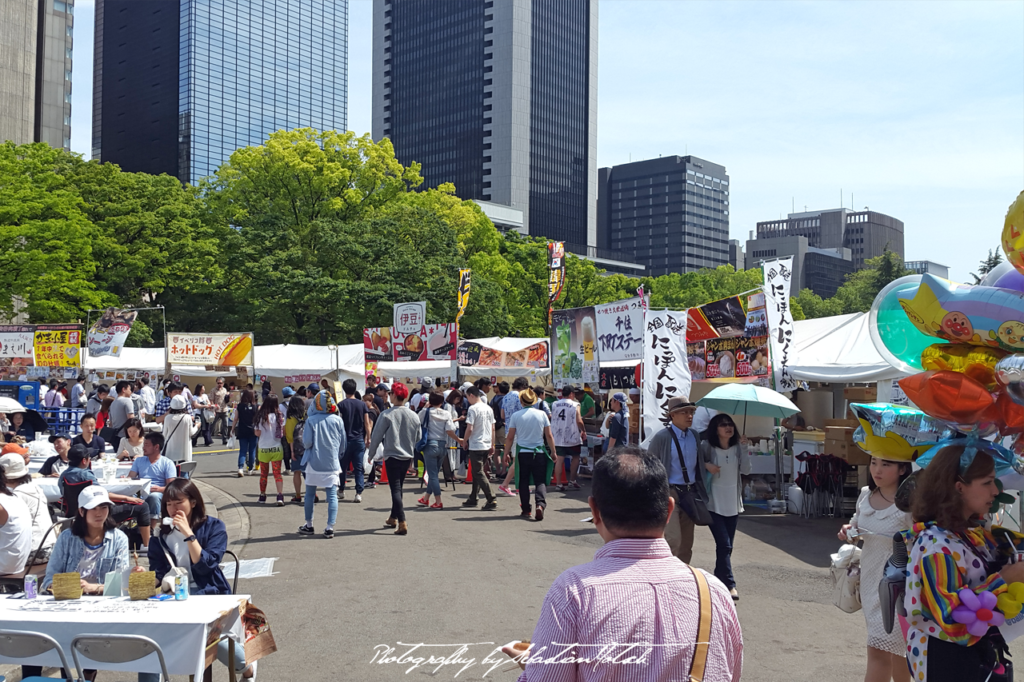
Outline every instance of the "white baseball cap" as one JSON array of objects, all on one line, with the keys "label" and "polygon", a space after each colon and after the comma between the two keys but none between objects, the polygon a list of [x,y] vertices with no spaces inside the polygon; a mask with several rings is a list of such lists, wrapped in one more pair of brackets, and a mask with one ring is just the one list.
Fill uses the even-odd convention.
[{"label": "white baseball cap", "polygon": [[83,489],[79,495],[79,507],[88,510],[93,509],[103,504],[113,505],[106,490],[102,487],[98,485],[90,485]]}]

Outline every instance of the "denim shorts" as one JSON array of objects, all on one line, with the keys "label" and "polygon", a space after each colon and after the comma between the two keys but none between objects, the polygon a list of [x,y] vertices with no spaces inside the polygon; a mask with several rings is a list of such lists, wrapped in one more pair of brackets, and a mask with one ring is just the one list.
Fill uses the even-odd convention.
[{"label": "denim shorts", "polygon": [[306,466],[301,463],[301,459],[297,459],[291,458],[291,467],[293,472],[298,472],[305,473]]}]

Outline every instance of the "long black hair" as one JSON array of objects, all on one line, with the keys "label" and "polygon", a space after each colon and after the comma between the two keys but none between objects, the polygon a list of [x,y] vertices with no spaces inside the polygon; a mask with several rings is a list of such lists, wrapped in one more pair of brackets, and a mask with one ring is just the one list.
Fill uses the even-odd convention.
[{"label": "long black hair", "polygon": [[[88,510],[80,506],[71,524],[70,529],[73,535],[80,538],[85,538],[88,534],[88,524],[86,517]],[[108,514],[105,520],[103,529],[104,533],[117,528],[117,524],[113,518],[113,505],[105,505],[108,509]]]},{"label": "long black hair", "polygon": [[[186,478],[176,478],[168,483],[164,491],[161,503],[161,514],[163,519],[170,516],[167,509],[167,500],[174,500],[189,499],[192,505],[189,521],[189,525],[194,530],[208,519],[205,510],[205,504],[200,491],[194,482]],[[173,526],[163,526],[161,534],[166,535],[173,531]]]},{"label": "long black hair", "polygon": [[718,427],[724,424],[733,426],[734,432],[727,445],[727,448],[732,448],[740,441],[740,435],[734,421],[729,414],[720,413],[711,418],[706,430],[702,433],[702,439],[707,441],[714,447],[720,447],[721,443],[718,434]]}]

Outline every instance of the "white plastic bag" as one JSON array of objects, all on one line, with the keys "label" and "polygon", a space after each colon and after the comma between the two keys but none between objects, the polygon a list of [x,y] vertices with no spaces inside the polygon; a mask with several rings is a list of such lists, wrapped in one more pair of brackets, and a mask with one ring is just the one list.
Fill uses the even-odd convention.
[{"label": "white plastic bag", "polygon": [[845,613],[854,613],[862,609],[860,591],[860,561],[861,549],[851,544],[844,544],[837,553],[831,554],[831,575],[833,587],[833,604]]},{"label": "white plastic bag", "polygon": [[237,438],[232,434],[227,441],[227,448],[234,449],[238,447]]}]

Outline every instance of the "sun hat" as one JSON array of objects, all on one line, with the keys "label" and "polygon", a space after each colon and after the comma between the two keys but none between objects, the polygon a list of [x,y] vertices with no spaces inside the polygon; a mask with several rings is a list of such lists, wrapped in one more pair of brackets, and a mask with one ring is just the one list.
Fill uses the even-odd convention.
[{"label": "sun hat", "polygon": [[679,397],[669,399],[667,411],[670,414],[677,411],[684,410],[691,410],[696,411],[696,404],[687,400],[686,398]]},{"label": "sun hat", "polygon": [[10,453],[0,456],[0,467],[4,470],[5,476],[9,479],[14,479],[24,477],[29,473],[23,457],[17,454]]},{"label": "sun hat", "polygon": [[537,400],[536,396],[533,390],[529,388],[519,391],[519,398],[522,406],[529,407],[533,405]]},{"label": "sun hat", "polygon": [[78,503],[80,508],[90,510],[104,504],[113,506],[106,489],[98,485],[90,485],[82,489],[79,495]]},{"label": "sun hat", "polygon": [[177,395],[172,398],[170,402],[170,409],[175,410],[187,409],[187,404],[185,398],[181,395]]}]

